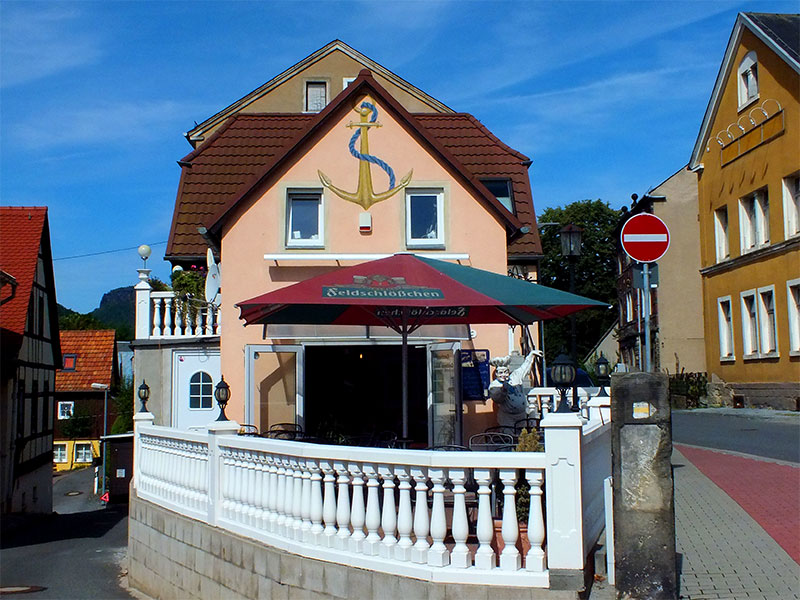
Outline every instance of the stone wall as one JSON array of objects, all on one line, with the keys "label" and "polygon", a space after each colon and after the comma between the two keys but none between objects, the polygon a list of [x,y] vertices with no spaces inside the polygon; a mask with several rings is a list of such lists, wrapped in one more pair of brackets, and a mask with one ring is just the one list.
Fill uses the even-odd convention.
[{"label": "stone wall", "polygon": [[800,410],[800,387],[795,383],[725,383],[718,379],[708,383],[708,405],[713,406],[735,406],[734,396],[742,398],[744,408],[767,408],[794,411]]},{"label": "stone wall", "polygon": [[577,591],[448,584],[441,584],[349,567],[290,554],[241,537],[172,512],[136,497],[132,490],[130,502],[128,556],[128,578],[130,587],[156,599],[223,598],[227,600],[254,599],[284,599],[325,600],[383,598],[454,600],[565,600],[578,598]]}]

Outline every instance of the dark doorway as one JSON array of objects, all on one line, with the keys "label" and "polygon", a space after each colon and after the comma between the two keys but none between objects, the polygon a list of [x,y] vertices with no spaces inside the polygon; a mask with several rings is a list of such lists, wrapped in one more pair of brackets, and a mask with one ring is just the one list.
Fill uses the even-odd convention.
[{"label": "dark doorway", "polygon": [[[309,434],[334,441],[368,443],[370,438],[386,432],[393,432],[400,438],[402,434],[401,351],[400,345],[368,346],[305,346],[305,418],[306,430]],[[418,445],[427,446],[428,436],[427,409],[427,374],[426,351],[424,347],[408,347],[409,371],[409,437]]]}]

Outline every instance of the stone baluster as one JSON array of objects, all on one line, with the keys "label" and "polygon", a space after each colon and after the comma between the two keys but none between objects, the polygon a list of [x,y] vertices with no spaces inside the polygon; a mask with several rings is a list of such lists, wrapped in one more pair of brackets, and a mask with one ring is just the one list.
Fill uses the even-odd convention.
[{"label": "stone baluster", "polygon": [[519,535],[518,521],[516,511],[516,491],[515,487],[516,469],[501,469],[499,473],[503,486],[503,502],[502,535],[504,546],[499,559],[500,569],[514,571],[519,570],[521,566],[521,557],[516,545]]},{"label": "stone baluster", "polygon": [[389,465],[380,465],[378,470],[383,482],[383,504],[381,516],[381,526],[384,536],[379,551],[380,556],[386,558],[394,558],[394,552],[397,541],[396,534],[397,516],[394,489],[395,491],[394,473]]},{"label": "stone baluster", "polygon": [[299,539],[305,543],[310,543],[310,531],[312,526],[311,517],[311,472],[310,467],[312,463],[312,459],[300,460],[301,478],[302,480],[300,510],[301,516],[300,537]]},{"label": "stone baluster", "polygon": [[278,490],[279,486],[278,479],[278,461],[277,457],[273,455],[269,455],[268,460],[269,465],[268,484],[268,498],[267,503],[268,509],[267,530],[272,533],[276,532],[278,515]]},{"label": "stone baluster", "polygon": [[466,477],[466,469],[448,469],[448,475],[453,484],[453,492],[454,496],[452,524],[451,529],[455,544],[451,554],[451,564],[456,567],[465,568],[471,566],[471,556],[466,542],[469,534],[469,530],[466,506],[466,491],[465,487]]},{"label": "stone baluster", "polygon": [[414,519],[413,526],[416,539],[412,553],[412,561],[418,563],[427,563],[427,556],[429,547],[429,543],[427,538],[429,531],[429,513],[427,499],[427,469],[420,467],[412,467],[411,472],[416,484],[415,489],[416,493],[414,511]]},{"label": "stone baluster", "polygon": [[478,516],[476,529],[479,545],[475,555],[475,567],[479,569],[492,569],[496,567],[495,554],[491,547],[491,543],[494,533],[492,513],[490,497],[491,493],[491,471],[487,469],[474,469],[474,477],[478,484]]},{"label": "stone baluster", "polygon": [[444,485],[445,477],[445,473],[443,469],[439,468],[431,468],[429,471],[430,478],[433,484],[432,492],[433,498],[433,504],[431,514],[430,532],[433,543],[428,552],[427,561],[429,565],[440,567],[447,566],[450,562],[450,558],[449,553],[444,543],[444,540],[447,534],[447,526],[444,502],[444,495],[445,489]]},{"label": "stone baluster", "polygon": [[230,518],[232,513],[232,502],[231,498],[232,482],[232,457],[229,449],[225,448],[220,448],[221,459],[220,478],[220,485],[221,507],[220,516],[223,518]]},{"label": "stone baluster", "polygon": [[162,313],[161,306],[162,298],[153,298],[153,337],[160,337],[162,334]]},{"label": "stone baluster", "polygon": [[287,470],[283,458],[277,458],[277,480],[278,482],[277,489],[276,510],[278,515],[275,522],[275,528],[274,532],[279,535],[285,535],[285,525],[286,521],[285,506],[286,482],[287,482],[286,475]]},{"label": "stone baluster", "polygon": [[337,514],[336,505],[335,482],[335,473],[331,462],[327,461],[321,461],[320,466],[324,474],[324,489],[323,512],[324,527],[322,539],[322,545],[326,547],[334,547],[334,541],[336,537],[336,518]]},{"label": "stone baluster", "polygon": [[252,527],[256,527],[258,523],[259,511],[260,507],[258,498],[259,494],[259,487],[257,482],[258,472],[258,454],[250,450],[247,454],[247,490],[248,516],[248,524]]},{"label": "stone baluster", "polygon": [[411,558],[412,541],[411,539],[412,523],[411,494],[410,476],[406,467],[402,466],[397,466],[395,470],[396,475],[399,480],[399,503],[397,525],[399,540],[395,547],[395,559],[409,562]]},{"label": "stone baluster", "polygon": [[236,520],[240,523],[246,523],[248,515],[249,509],[247,502],[246,486],[247,484],[247,462],[244,450],[235,450],[236,458]]},{"label": "stone baluster", "polygon": [[351,508],[349,494],[349,484],[350,478],[345,463],[341,462],[334,462],[335,469],[338,474],[337,482],[338,486],[337,502],[336,521],[338,529],[335,545],[336,549],[348,549],[348,540],[350,536],[350,514]]},{"label": "stone baluster", "polygon": [[255,502],[257,511],[256,516],[256,527],[259,529],[265,529],[267,516],[266,507],[268,488],[266,455],[262,452],[258,452],[255,456]]},{"label": "stone baluster", "polygon": [[208,304],[205,313],[205,320],[203,332],[204,335],[207,336],[213,335],[213,304]]},{"label": "stone baluster", "polygon": [[293,517],[292,522],[292,528],[290,532],[290,538],[298,540],[302,540],[302,525],[303,521],[302,514],[302,493],[303,471],[299,460],[293,458],[291,462],[293,470],[293,481],[294,485],[293,489],[292,512]]},{"label": "stone baluster", "polygon": [[364,480],[358,463],[349,463],[348,469],[352,477],[352,489],[351,512],[350,518],[353,530],[352,534],[349,540],[349,551],[360,553],[363,547],[363,542],[366,537],[364,531],[366,516],[364,500]]},{"label": "stone baluster", "polygon": [[363,552],[368,555],[373,556],[378,556],[381,544],[381,540],[378,532],[381,524],[381,520],[379,496],[379,484],[378,473],[374,466],[366,463],[363,467],[363,471],[367,478],[367,502],[365,520],[366,529],[368,533],[363,545]]},{"label": "stone baluster", "polygon": [[310,503],[310,518],[311,522],[310,537],[310,542],[320,546],[323,530],[322,522],[323,512],[323,504],[322,481],[321,470],[318,463],[314,460],[306,463],[309,465],[311,482]]},{"label": "stone baluster", "polygon": [[172,307],[174,299],[169,297],[164,299],[164,313],[163,332],[166,337],[170,337],[174,335],[174,327],[172,313]]},{"label": "stone baluster", "polygon": [[294,460],[287,456],[282,460],[286,468],[285,472],[286,484],[284,487],[283,508],[283,513],[285,517],[283,521],[283,531],[282,533],[284,537],[293,538],[294,528]]},{"label": "stone baluster", "polygon": [[203,327],[202,322],[204,311],[200,308],[198,308],[195,314],[193,331],[192,332],[193,334],[198,336],[202,335],[203,331]]},{"label": "stone baluster", "polygon": [[526,477],[530,487],[530,501],[528,523],[528,536],[531,546],[526,556],[526,570],[540,572],[544,571],[546,567],[546,556],[543,547],[545,536],[545,526],[543,514],[542,497],[543,471],[539,469],[530,469],[525,471]]}]

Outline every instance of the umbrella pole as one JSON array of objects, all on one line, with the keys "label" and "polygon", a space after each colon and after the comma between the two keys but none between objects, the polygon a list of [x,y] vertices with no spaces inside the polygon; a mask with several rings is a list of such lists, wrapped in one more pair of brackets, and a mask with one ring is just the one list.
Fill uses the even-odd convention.
[{"label": "umbrella pole", "polygon": [[402,415],[402,438],[408,440],[408,309],[403,307],[402,312],[401,335],[401,365]]}]

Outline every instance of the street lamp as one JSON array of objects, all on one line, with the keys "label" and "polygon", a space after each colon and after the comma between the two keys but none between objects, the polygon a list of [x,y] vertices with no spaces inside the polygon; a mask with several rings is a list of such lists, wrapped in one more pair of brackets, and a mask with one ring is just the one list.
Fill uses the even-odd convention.
[{"label": "street lamp", "polygon": [[[90,388],[97,390],[104,390],[103,428],[103,438],[105,438],[107,434],[107,418],[108,414],[107,409],[107,405],[109,385],[100,383],[92,383]],[[101,488],[101,498],[105,495],[106,483],[106,454],[105,441],[103,440],[101,445],[103,454],[102,459]]]},{"label": "street lamp", "polygon": [[148,412],[147,410],[146,403],[150,396],[150,389],[145,380],[144,379],[142,383],[139,387],[137,392],[138,396],[142,403],[141,408],[139,412]]},{"label": "street lamp", "polygon": [[[581,244],[583,229],[571,223],[560,229],[560,238],[562,250],[562,256],[568,258],[569,270],[569,292],[575,294],[575,283],[574,279],[575,263],[577,259],[581,254]],[[571,341],[571,356],[573,365],[577,365],[577,339],[575,315],[573,313],[570,317]],[[573,406],[578,406],[577,387],[573,387]]]},{"label": "street lamp", "polygon": [[224,375],[217,385],[214,394],[217,402],[220,408],[220,414],[217,421],[229,421],[225,413],[225,409],[230,397],[230,389],[228,384],[224,380]]},{"label": "street lamp", "polygon": [[561,353],[551,365],[551,379],[555,388],[559,391],[561,398],[556,412],[571,412],[570,404],[567,400],[566,392],[572,385],[575,380],[576,374],[576,370],[573,362],[567,354]]},{"label": "street lamp", "polygon": [[596,373],[598,382],[601,386],[598,396],[608,397],[609,393],[605,391],[604,386],[609,383],[610,375],[609,361],[604,356],[602,352],[601,352],[600,356],[596,362]]},{"label": "street lamp", "polygon": [[151,246],[143,244],[138,247],[138,253],[143,261],[143,268],[146,268],[146,260],[150,257],[151,253]]}]

